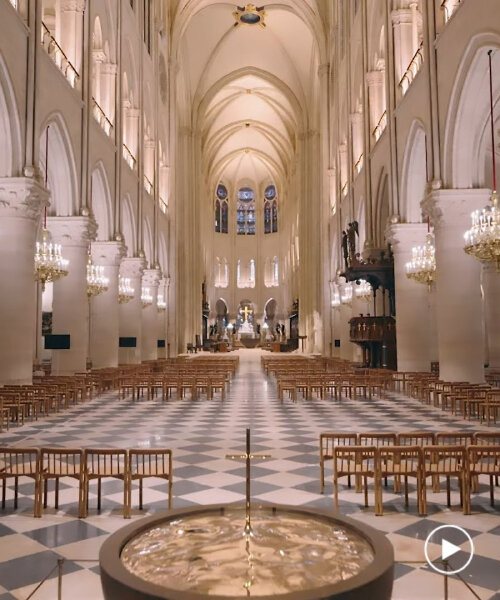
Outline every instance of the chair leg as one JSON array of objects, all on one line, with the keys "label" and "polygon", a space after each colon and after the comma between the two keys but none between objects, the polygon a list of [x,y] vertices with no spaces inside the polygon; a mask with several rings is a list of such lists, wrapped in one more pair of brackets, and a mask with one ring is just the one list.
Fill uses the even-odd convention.
[{"label": "chair leg", "polygon": [[364,479],[364,495],[365,507],[368,507],[368,488],[367,477],[365,474]]},{"label": "chair leg", "polygon": [[2,480],[2,509],[5,509],[6,495],[6,480],[5,476]]},{"label": "chair leg", "polygon": [[99,477],[97,482],[98,486],[98,497],[97,508],[99,512],[101,509],[101,477]]},{"label": "chair leg", "polygon": [[46,509],[47,507],[48,487],[48,479],[45,478],[43,481],[43,508]]},{"label": "chair leg", "polygon": [[15,493],[14,504],[14,508],[17,509],[18,507],[18,478],[17,475],[14,479],[15,483]]},{"label": "chair leg", "polygon": [[451,505],[450,483],[450,477],[448,476],[446,476],[446,483],[447,501],[447,506],[450,507]]},{"label": "chair leg", "polygon": [[142,510],[143,508],[143,480],[141,477],[139,480],[139,509]]},{"label": "chair leg", "polygon": [[333,484],[334,490],[334,510],[337,514],[338,512],[338,481],[337,477],[334,476]]},{"label": "chair leg", "polygon": [[409,506],[408,489],[408,477],[406,474],[404,477],[405,496],[405,507],[407,507]]},{"label": "chair leg", "polygon": [[324,462],[321,458],[320,460],[320,493],[323,494],[324,492]]},{"label": "chair leg", "polygon": [[422,478],[421,489],[421,515],[424,516],[427,514],[427,481],[425,477]]},{"label": "chair leg", "polygon": [[124,484],[124,505],[123,514],[124,518],[131,518],[131,504],[130,500],[131,490],[131,479],[125,475],[123,480]]},{"label": "chair leg", "polygon": [[55,481],[55,508],[58,509],[59,507],[59,478],[57,477]]},{"label": "chair leg", "polygon": [[489,477],[490,487],[490,504],[493,508],[494,506],[494,479],[492,475]]}]

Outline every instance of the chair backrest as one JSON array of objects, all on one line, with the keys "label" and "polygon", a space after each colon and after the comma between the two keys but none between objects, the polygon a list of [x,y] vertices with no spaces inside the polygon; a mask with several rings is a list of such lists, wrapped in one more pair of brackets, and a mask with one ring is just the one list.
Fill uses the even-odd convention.
[{"label": "chair backrest", "polygon": [[422,446],[435,444],[435,438],[434,433],[430,432],[404,432],[397,435],[397,444],[400,446]]},{"label": "chair backrest", "polygon": [[128,453],[127,449],[89,448],[84,451],[85,468],[88,474],[96,476],[106,476],[123,475],[128,467],[127,457]]},{"label": "chair backrest", "polygon": [[462,473],[466,462],[466,449],[464,445],[429,445],[422,448],[424,462],[423,463],[424,470],[429,472],[446,474],[449,473]]},{"label": "chair backrest", "polygon": [[394,446],[397,442],[397,435],[394,433],[360,433],[358,436],[358,442],[360,446],[366,445],[367,446],[375,446],[390,445]]},{"label": "chair backrest", "polygon": [[37,448],[7,447],[0,447],[0,475],[4,474],[9,475],[35,475],[39,470],[40,452]]},{"label": "chair backrest", "polygon": [[459,445],[466,446],[472,444],[474,439],[474,432],[441,432],[435,434],[435,440],[436,445]]},{"label": "chair backrest", "polygon": [[172,476],[172,451],[169,449],[154,448],[156,449],[129,449],[129,471],[131,475],[136,474],[148,474],[152,476],[155,474]]},{"label": "chair backrest", "polygon": [[334,475],[341,473],[355,473],[361,470],[375,470],[376,450],[378,449],[374,446],[358,446],[336,446],[333,450]]},{"label": "chair backrest", "polygon": [[41,467],[43,475],[67,475],[69,476],[80,475],[84,463],[83,459],[84,453],[82,449],[68,448],[42,447],[41,452]]},{"label": "chair backrest", "polygon": [[388,474],[393,473],[415,473],[420,469],[423,462],[423,451],[421,446],[417,445],[402,445],[398,446],[379,446],[377,449],[377,464],[379,469],[383,472]]},{"label": "chair backrest", "polygon": [[467,448],[468,461],[469,467],[472,472],[479,473],[481,472],[500,475],[500,444],[498,445],[472,445]]},{"label": "chair backrest", "polygon": [[478,432],[474,433],[473,444],[478,445],[500,445],[500,431],[498,432]]},{"label": "chair backrest", "polygon": [[330,433],[324,433],[320,434],[320,444],[323,455],[332,455],[333,449],[336,446],[349,446],[358,444],[358,435],[355,433],[337,433],[334,432]]}]

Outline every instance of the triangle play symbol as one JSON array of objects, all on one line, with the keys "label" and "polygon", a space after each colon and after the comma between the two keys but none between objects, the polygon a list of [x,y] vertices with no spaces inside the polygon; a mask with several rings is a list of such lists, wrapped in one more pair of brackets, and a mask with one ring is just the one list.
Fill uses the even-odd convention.
[{"label": "triangle play symbol", "polygon": [[461,550],[461,548],[451,543],[444,539],[442,541],[442,560],[446,560],[448,558]]}]

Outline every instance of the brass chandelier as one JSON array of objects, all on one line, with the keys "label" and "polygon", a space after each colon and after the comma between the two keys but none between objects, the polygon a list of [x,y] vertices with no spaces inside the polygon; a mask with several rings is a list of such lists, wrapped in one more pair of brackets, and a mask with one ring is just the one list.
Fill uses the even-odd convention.
[{"label": "brass chandelier", "polygon": [[89,246],[87,265],[87,296],[89,300],[94,297],[100,295],[108,290],[109,279],[104,276],[104,267],[92,263],[91,252]]},{"label": "brass chandelier", "polygon": [[497,271],[500,271],[500,217],[498,205],[498,199],[496,173],[495,148],[495,138],[493,109],[492,58],[491,60],[492,50],[488,50],[489,64],[490,111],[492,155],[492,177],[493,181],[491,199],[491,204],[487,206],[483,209],[474,211],[471,215],[472,221],[472,226],[464,235],[465,242],[464,251],[468,254],[481,261],[487,263],[494,263]]},{"label": "brass chandelier", "polygon": [[124,304],[130,301],[134,298],[134,294],[135,290],[130,283],[130,278],[120,276],[119,281],[119,304]]},{"label": "brass chandelier", "polygon": [[430,231],[430,225],[428,219],[428,232],[426,236],[425,246],[412,247],[412,260],[406,263],[406,273],[407,277],[428,286],[429,292],[435,280],[436,268],[434,236]]}]

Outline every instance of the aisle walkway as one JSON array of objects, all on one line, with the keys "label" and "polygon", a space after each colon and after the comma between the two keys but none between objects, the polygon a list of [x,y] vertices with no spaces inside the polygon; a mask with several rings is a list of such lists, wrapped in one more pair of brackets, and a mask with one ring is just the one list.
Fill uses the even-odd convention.
[{"label": "aisle walkway", "polygon": [[[225,402],[189,399],[133,403],[129,400],[119,401],[113,393],[57,416],[0,435],[0,444],[127,447],[171,447],[174,452],[174,509],[191,505],[241,501],[244,497],[244,466],[225,459],[226,452],[243,450],[246,426],[252,429],[253,450],[271,454],[272,458],[253,467],[252,495],[255,500],[332,509],[331,465],[328,466],[325,496],[319,495],[318,440],[320,431],[380,431],[478,429],[477,425],[464,422],[440,411],[394,395],[386,400],[364,400],[278,402],[274,380],[265,377],[260,365],[260,350],[239,350],[240,365]],[[63,586],[63,600],[98,600],[102,598],[96,563],[80,563],[77,559],[94,559],[108,534],[127,523],[121,516],[122,488],[120,482],[103,483],[103,511],[98,515],[95,506],[95,495],[91,495],[89,517],[83,521],[76,518],[76,482],[69,481],[61,486],[61,510],[47,509],[42,519],[32,518],[32,483],[21,485],[20,509],[14,513],[9,489],[7,508],[0,519],[0,600],[25,599],[34,586],[52,567],[59,556],[68,558]],[[500,590],[500,513],[490,511],[486,487],[480,500],[473,505],[474,516],[464,517],[457,506],[445,511],[445,495],[430,495],[429,516],[425,519],[417,517],[414,498],[410,497],[411,509],[406,513],[401,497],[384,492],[384,517],[374,517],[372,492],[368,510],[361,507],[362,497],[351,490],[341,491],[341,511],[387,532],[395,547],[397,560],[423,560],[423,541],[430,530],[443,523],[464,525],[474,537],[477,555],[467,572],[468,579],[482,600],[500,600]],[[398,565],[394,599],[430,600],[442,598],[442,578],[416,566]],[[145,506],[150,513],[166,508],[165,486],[161,481],[145,482]],[[53,580],[41,588],[33,600],[53,600],[57,597]],[[450,587],[454,598],[466,600],[474,596],[453,579]],[[133,519],[146,514],[133,510]],[[458,503],[457,494],[453,494],[453,502]],[[417,597],[415,582],[419,580]]]}]

